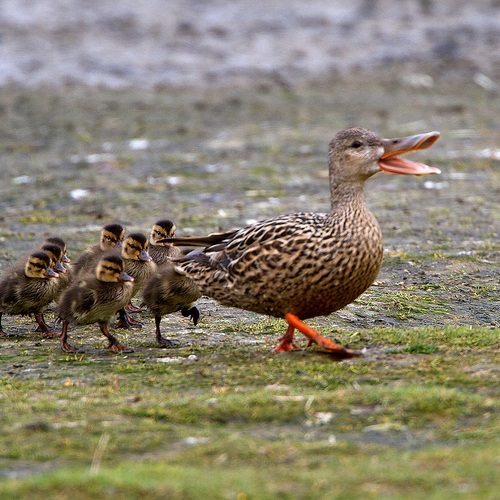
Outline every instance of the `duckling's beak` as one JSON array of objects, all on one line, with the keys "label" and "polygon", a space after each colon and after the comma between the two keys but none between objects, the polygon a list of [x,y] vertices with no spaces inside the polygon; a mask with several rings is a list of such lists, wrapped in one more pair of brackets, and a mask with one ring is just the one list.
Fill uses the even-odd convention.
[{"label": "duckling's beak", "polygon": [[[160,243],[165,247],[172,248],[174,246],[173,243],[167,243],[169,242],[161,243],[162,240],[159,240],[158,243]],[[170,238],[171,238],[171,236],[167,237]]]},{"label": "duckling's beak", "polygon": [[68,264],[72,261],[65,255],[63,255],[62,260],[63,263],[68,263]]},{"label": "duckling's beak", "polygon": [[146,250],[141,250],[139,257],[139,260],[146,262],[152,261],[152,259],[149,255]]},{"label": "duckling's beak", "polygon": [[49,267],[45,269],[44,275],[45,277],[50,278],[54,277],[55,278],[59,277],[59,274],[55,272],[52,268]]},{"label": "duckling's beak", "polygon": [[55,263],[55,270],[59,273],[66,273],[67,271],[61,263],[59,261]]},{"label": "duckling's beak", "polygon": [[411,174],[415,175],[438,174],[442,172],[439,169],[419,163],[401,159],[396,156],[415,150],[427,149],[437,141],[440,135],[438,131],[393,139],[383,139],[384,152],[379,161],[379,168],[390,173],[401,174]]},{"label": "duckling's beak", "polygon": [[124,271],[121,271],[118,277],[118,281],[125,282],[134,281],[134,278],[129,275]]}]

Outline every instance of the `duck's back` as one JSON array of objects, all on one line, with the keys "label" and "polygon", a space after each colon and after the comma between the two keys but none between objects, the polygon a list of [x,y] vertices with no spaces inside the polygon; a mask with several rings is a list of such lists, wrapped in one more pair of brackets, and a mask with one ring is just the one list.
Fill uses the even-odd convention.
[{"label": "duck's back", "polygon": [[[100,245],[95,245],[83,252],[72,266],[72,278],[75,279],[80,278],[88,273],[94,274],[95,268],[99,261],[104,255],[106,253],[105,251],[101,249]],[[106,252],[109,253],[112,251]]]},{"label": "duck's back", "polygon": [[64,292],[59,303],[58,312],[62,319],[74,324],[86,324],[103,321],[106,321],[118,311],[128,304],[132,295],[132,282],[103,282],[94,277],[90,277],[76,283]]},{"label": "duck's back", "polygon": [[221,245],[213,245],[215,252],[198,252],[189,260],[180,263],[179,267],[199,286],[201,293],[209,296],[228,306],[237,307],[282,318],[287,313],[292,313],[303,319],[328,314],[345,306],[366,290],[376,278],[381,265],[383,254],[383,243],[380,228],[372,215],[363,205],[349,212],[336,215],[311,213],[301,213],[274,218],[240,230],[233,238]]},{"label": "duck's back", "polygon": [[195,302],[200,297],[200,293],[196,284],[185,276],[176,272],[172,263],[168,262],[159,268],[157,273],[147,281],[143,291],[143,301],[150,311],[157,316],[162,316],[179,311]]}]

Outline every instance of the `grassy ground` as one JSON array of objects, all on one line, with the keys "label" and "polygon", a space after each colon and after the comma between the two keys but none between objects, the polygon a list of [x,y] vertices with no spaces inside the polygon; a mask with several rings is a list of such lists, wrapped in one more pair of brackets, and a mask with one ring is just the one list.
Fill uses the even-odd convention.
[{"label": "grassy ground", "polygon": [[[101,91],[69,88],[65,92],[0,90],[3,106],[0,241],[2,271],[52,233],[66,238],[72,258],[96,239],[100,226],[113,221],[146,233],[157,219],[170,216],[179,226],[178,234],[203,234],[287,211],[328,209],[328,188],[325,176],[327,143],[338,129],[358,123],[389,137],[437,129],[444,135],[435,147],[417,157],[443,169],[442,176],[422,179],[381,175],[367,185],[366,201],[378,219],[386,240],[386,257],[379,279],[369,291],[339,314],[309,322],[325,335],[366,353],[362,358],[341,362],[313,349],[275,355],[270,352],[285,328],[284,322],[221,307],[206,298],[198,303],[203,318],[196,328],[178,314],[162,320],[163,335],[182,341],[179,349],[163,350],[155,347],[153,318],[143,313],[144,329],[115,334],[135,352],[124,356],[111,355],[97,326],[70,328],[70,342],[83,348],[86,354],[70,355],[60,352],[57,341],[41,339],[30,318],[5,317],[2,322],[9,335],[0,339],[0,497],[5,498],[206,498],[237,499],[294,498],[495,499],[500,487],[500,386],[498,300],[498,193],[500,185],[495,154],[500,138],[494,124],[500,107],[498,98],[471,84],[436,80],[435,89],[404,87],[395,73],[370,80],[334,81],[291,90],[270,88],[188,91],[160,89],[155,93]],[[74,189],[88,189],[90,197],[75,201],[69,194]],[[128,141],[140,137],[149,141],[144,150]]]}]

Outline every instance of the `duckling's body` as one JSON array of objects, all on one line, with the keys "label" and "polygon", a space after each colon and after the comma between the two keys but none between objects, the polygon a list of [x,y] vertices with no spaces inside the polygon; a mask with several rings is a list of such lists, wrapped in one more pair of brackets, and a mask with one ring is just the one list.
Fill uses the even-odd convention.
[{"label": "duckling's body", "polygon": [[103,256],[108,253],[114,251],[116,247],[121,251],[121,245],[124,237],[125,229],[119,224],[107,224],[101,231],[100,243],[93,246],[80,255],[73,266],[73,278],[77,279],[88,273],[93,274],[98,263]]},{"label": "duckling's body", "polygon": [[179,342],[166,339],[161,335],[160,328],[160,324],[162,316],[179,311],[186,317],[190,316],[196,326],[200,315],[198,309],[192,305],[200,297],[200,293],[195,283],[184,275],[178,273],[169,261],[158,268],[157,273],[149,279],[145,285],[143,292],[143,300],[148,309],[155,315],[156,335],[156,339],[159,346],[164,347],[169,347],[180,344]]},{"label": "duckling's body", "polygon": [[204,247],[176,260],[176,269],[194,281],[201,293],[217,300],[226,305],[286,319],[290,326],[276,351],[286,351],[297,348],[293,343],[293,334],[296,327],[313,342],[344,356],[358,355],[333,343],[305,325],[301,320],[328,314],[349,304],[369,287],[379,272],[383,255],[383,238],[377,222],[364,203],[363,196],[364,181],[381,170],[396,173],[422,174],[440,172],[435,169],[393,157],[398,153],[430,147],[440,134],[434,133],[393,140],[386,140],[360,127],[342,131],[331,141],[329,153],[331,208],[330,214],[301,213],[276,217],[230,233],[199,238],[166,239],[165,242],[183,245],[198,245]]},{"label": "duckling's body", "polygon": [[[125,264],[125,269],[128,274],[134,278],[132,297],[136,296],[143,288],[147,280],[151,278],[157,270],[157,266],[152,260],[148,253],[148,239],[143,233],[131,233],[125,238],[121,251],[121,255]],[[142,312],[141,308],[134,305],[130,302],[125,309],[119,311],[119,317],[116,327],[121,328],[142,327],[142,323],[130,317],[127,311]]]},{"label": "duckling's body", "polygon": [[123,259],[119,256],[113,254],[103,257],[98,263],[94,276],[88,276],[73,284],[63,293],[58,305],[58,313],[63,322],[63,327],[61,339],[61,349],[66,352],[79,352],[78,350],[67,344],[67,328],[70,323],[75,325],[98,323],[102,332],[110,341],[109,347],[116,352],[131,352],[131,350],[124,347],[108,332],[108,323],[111,317],[128,304],[132,296],[133,284],[133,279],[126,274]]},{"label": "duckling's body", "polygon": [[157,242],[161,239],[175,236],[176,225],[172,221],[165,219],[158,221],[153,225],[149,240],[149,245],[148,252],[154,263],[159,266],[170,261],[171,258],[179,257],[182,253],[180,249],[170,244],[158,244]]},{"label": "duckling's body", "polygon": [[133,289],[133,296],[140,292],[148,279],[152,277],[157,270],[157,266],[149,255],[148,249],[148,239],[143,233],[131,233],[124,239],[121,255],[125,263],[125,269],[127,273],[134,278]]},{"label": "duckling's body", "polygon": [[58,274],[51,269],[51,258],[45,252],[35,252],[30,255],[25,262],[19,262],[6,272],[6,275],[0,283],[0,333],[4,334],[1,324],[1,318],[3,314],[18,315],[34,314],[39,327],[45,337],[53,337],[59,335],[50,329],[43,319],[42,312],[45,308],[54,298],[57,288],[57,280]]}]

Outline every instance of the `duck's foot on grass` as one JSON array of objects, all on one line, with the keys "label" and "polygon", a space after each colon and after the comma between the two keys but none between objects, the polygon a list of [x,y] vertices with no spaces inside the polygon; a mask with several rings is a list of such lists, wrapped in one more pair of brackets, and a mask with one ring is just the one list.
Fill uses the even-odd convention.
[{"label": "duck's foot on grass", "polygon": [[[320,335],[317,331],[303,323],[296,315],[288,313],[285,317],[289,324],[289,328],[283,338],[283,342],[275,349],[277,349],[285,343],[285,348],[289,343],[293,346],[292,342],[293,334],[293,330],[296,328],[309,339],[308,347],[314,343],[336,355],[343,358],[356,357],[362,356],[362,353],[351,350],[341,346]],[[290,334],[290,328],[292,329]]]}]

